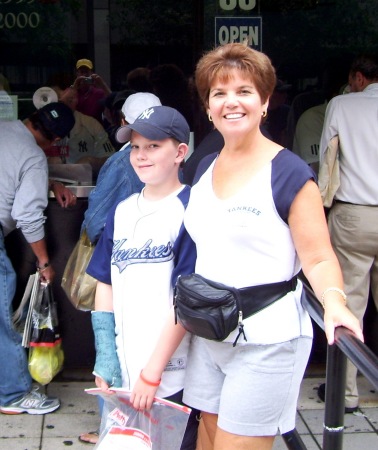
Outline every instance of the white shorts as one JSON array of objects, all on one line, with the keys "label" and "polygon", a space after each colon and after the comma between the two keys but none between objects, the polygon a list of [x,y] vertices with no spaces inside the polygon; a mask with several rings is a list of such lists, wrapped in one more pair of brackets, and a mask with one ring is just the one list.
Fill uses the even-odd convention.
[{"label": "white shorts", "polygon": [[205,412],[218,414],[218,426],[227,432],[245,436],[275,436],[278,431],[282,434],[294,429],[300,385],[308,362],[312,344],[312,338],[303,337],[277,344],[262,345],[246,344],[233,347],[231,343],[219,342],[193,337],[188,361],[183,401],[188,405]]}]

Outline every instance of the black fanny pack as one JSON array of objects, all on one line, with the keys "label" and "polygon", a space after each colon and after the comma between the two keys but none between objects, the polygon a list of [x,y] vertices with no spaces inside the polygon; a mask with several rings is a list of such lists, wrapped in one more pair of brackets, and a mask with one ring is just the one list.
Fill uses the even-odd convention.
[{"label": "black fanny pack", "polygon": [[174,299],[175,318],[187,331],[204,338],[217,341],[222,341],[239,326],[239,332],[233,344],[235,346],[241,334],[247,341],[243,328],[243,319],[247,318],[260,311],[281,298],[289,292],[295,290],[297,283],[296,275],[289,281],[255,286],[238,289],[212,281],[194,273],[194,274],[180,276],[176,283]]}]

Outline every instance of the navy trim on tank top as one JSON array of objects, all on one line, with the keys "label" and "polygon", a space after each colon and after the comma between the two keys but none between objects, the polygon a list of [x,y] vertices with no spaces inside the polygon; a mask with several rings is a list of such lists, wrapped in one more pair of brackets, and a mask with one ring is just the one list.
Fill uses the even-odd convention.
[{"label": "navy trim on tank top", "polygon": [[[275,156],[271,162],[272,167],[271,182],[272,194],[277,211],[283,221],[288,225],[288,217],[290,208],[294,198],[307,181],[311,179],[317,181],[315,173],[307,163],[294,153],[287,149],[283,149]],[[194,178],[193,185],[197,182],[206,171],[219,153],[213,153],[203,158],[199,164]]]}]

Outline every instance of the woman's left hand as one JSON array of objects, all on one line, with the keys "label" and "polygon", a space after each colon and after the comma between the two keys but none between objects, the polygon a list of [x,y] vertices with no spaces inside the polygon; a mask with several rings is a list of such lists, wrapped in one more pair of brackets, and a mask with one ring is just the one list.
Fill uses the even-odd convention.
[{"label": "woman's left hand", "polygon": [[331,345],[335,342],[335,331],[336,327],[343,326],[347,328],[353,332],[357,338],[364,342],[363,333],[359,321],[347,307],[340,302],[336,301],[331,302],[327,302],[326,307],[324,313],[324,321],[325,331],[327,338],[328,344]]}]

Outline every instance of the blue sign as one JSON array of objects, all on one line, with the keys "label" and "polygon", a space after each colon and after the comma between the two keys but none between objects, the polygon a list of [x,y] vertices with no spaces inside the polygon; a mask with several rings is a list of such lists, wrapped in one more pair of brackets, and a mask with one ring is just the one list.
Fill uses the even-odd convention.
[{"label": "blue sign", "polygon": [[215,46],[236,42],[242,43],[247,40],[248,44],[250,47],[260,51],[262,50],[262,17],[215,17]]}]

